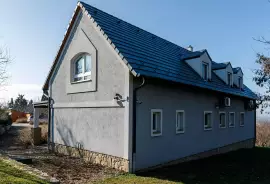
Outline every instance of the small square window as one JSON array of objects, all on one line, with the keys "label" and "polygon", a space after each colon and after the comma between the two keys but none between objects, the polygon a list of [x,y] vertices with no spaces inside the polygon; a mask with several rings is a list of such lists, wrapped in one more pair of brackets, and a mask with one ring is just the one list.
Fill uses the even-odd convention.
[{"label": "small square window", "polygon": [[240,120],[239,124],[241,125],[239,126],[244,126],[245,122],[245,113],[244,112],[240,112],[240,119],[238,120]]},{"label": "small square window", "polygon": [[212,128],[212,111],[205,111],[204,114],[204,130],[211,130]]},{"label": "small square window", "polygon": [[158,136],[162,135],[162,110],[158,109],[152,109],[151,112],[151,136]]},{"label": "small square window", "polygon": [[226,128],[226,113],[224,112],[219,112],[219,127],[222,128]]},{"label": "small square window", "polygon": [[184,133],[185,131],[185,114],[183,110],[177,110],[176,113],[176,133]]},{"label": "small square window", "polygon": [[235,125],[235,113],[234,112],[230,112],[229,115],[228,121],[229,127],[234,127]]},{"label": "small square window", "polygon": [[208,74],[209,68],[208,63],[204,63],[203,61],[202,66],[202,76],[204,80],[208,80]]}]

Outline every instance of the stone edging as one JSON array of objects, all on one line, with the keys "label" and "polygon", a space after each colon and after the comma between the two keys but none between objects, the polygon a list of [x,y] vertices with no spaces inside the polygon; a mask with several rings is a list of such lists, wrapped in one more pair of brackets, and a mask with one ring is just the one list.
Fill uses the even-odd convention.
[{"label": "stone edging", "polygon": [[[75,157],[82,158],[87,162],[91,163],[98,164],[109,167],[117,169],[123,171],[128,172],[129,170],[129,160],[122,158],[105,154],[82,149],[80,149],[63,145],[59,144],[52,144],[51,143],[50,149],[54,150],[56,153],[60,153],[61,154]],[[53,145],[54,145],[54,149],[53,146]]]}]

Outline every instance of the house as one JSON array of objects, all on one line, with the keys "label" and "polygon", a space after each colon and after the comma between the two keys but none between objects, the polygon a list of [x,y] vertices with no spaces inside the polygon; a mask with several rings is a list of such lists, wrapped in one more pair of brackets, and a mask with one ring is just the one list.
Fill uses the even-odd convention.
[{"label": "house", "polygon": [[243,73],[240,67],[234,68],[230,62],[222,63],[213,61],[207,50],[193,51],[193,47],[184,48],[157,36],[82,2],[78,3],[43,88],[44,94],[48,94],[50,111],[49,125],[50,135],[50,146],[54,151],[83,157],[88,161],[105,165],[129,172],[200,158],[241,148],[250,148],[254,147],[256,112],[253,107],[256,96],[248,87],[243,84]]}]

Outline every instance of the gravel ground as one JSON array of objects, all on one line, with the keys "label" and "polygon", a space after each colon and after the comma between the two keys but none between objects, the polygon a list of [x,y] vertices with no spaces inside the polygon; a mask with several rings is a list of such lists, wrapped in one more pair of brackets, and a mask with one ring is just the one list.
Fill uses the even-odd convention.
[{"label": "gravel ground", "polygon": [[27,148],[21,144],[20,140],[20,136],[22,132],[25,134],[30,134],[30,127],[26,125],[27,126],[12,126],[11,130],[7,133],[1,136],[0,137],[0,152],[6,155],[13,157],[17,157],[32,158],[34,162],[28,166],[30,166],[48,174],[50,176],[57,178],[62,183],[69,184],[74,183],[78,184],[85,183],[89,183],[109,177],[111,177],[119,174],[119,171],[94,164],[86,163],[79,159],[66,156],[56,155],[47,151],[47,145],[37,146],[31,146]]}]

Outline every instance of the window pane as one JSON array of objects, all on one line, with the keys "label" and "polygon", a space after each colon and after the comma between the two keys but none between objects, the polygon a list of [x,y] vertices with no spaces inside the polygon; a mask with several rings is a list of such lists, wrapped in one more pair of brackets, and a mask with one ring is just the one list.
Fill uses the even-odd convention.
[{"label": "window pane", "polygon": [[90,72],[91,70],[91,57],[88,55],[86,55],[85,58],[85,72]]},{"label": "window pane", "polygon": [[225,127],[225,115],[226,114],[222,113],[220,115],[220,127]]},{"label": "window pane", "polygon": [[205,116],[205,127],[207,128],[211,128],[211,113],[206,113]]},{"label": "window pane", "polygon": [[206,81],[207,79],[208,74],[207,73],[208,69],[208,65],[205,63],[203,63],[203,72],[202,70],[203,74],[203,77]]},{"label": "window pane", "polygon": [[153,124],[152,126],[154,131],[155,130],[158,128],[156,126],[157,122],[157,118],[156,113],[153,113],[153,123],[152,121]]},{"label": "window pane", "polygon": [[182,112],[178,112],[177,115],[177,130],[180,131],[184,131],[184,113]]},{"label": "window pane", "polygon": [[82,57],[78,59],[75,64],[75,74],[77,75],[82,73],[83,71],[83,59],[84,61],[83,57]]},{"label": "window pane", "polygon": [[230,113],[229,119],[230,123],[230,126],[234,126],[234,113]]}]

